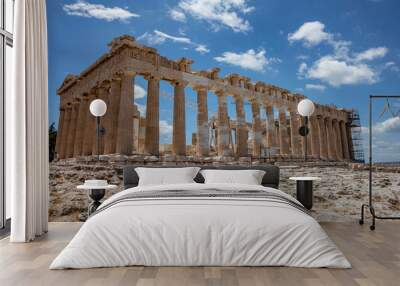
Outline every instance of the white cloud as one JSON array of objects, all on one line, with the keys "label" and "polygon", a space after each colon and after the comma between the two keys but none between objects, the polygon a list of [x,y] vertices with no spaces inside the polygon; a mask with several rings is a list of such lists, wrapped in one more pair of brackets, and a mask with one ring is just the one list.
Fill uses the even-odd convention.
[{"label": "white cloud", "polygon": [[170,35],[157,30],[154,30],[154,34],[161,39],[164,39],[161,41],[165,41],[167,39],[171,40],[174,42],[187,44],[191,44],[192,43],[190,39],[186,37],[180,37],[172,36]]},{"label": "white cloud", "polygon": [[205,45],[199,44],[195,49],[196,51],[202,54],[207,53],[211,52],[210,51]]},{"label": "white cloud", "polygon": [[300,55],[295,58],[302,61],[310,59],[309,58],[309,56],[307,55]]},{"label": "white cloud", "polygon": [[186,15],[181,10],[174,8],[172,9],[170,9],[168,13],[169,13],[170,18],[172,18],[174,20],[181,22],[186,22]]},{"label": "white cloud", "polygon": [[160,134],[163,135],[167,135],[165,136],[171,135],[173,130],[173,126],[165,120],[160,120],[159,123]]},{"label": "white cloud", "polygon": [[392,117],[382,122],[377,123],[373,126],[374,132],[380,133],[393,132],[400,132],[400,116],[395,116],[397,117]]},{"label": "white cloud", "polygon": [[389,68],[397,64],[394,63],[396,62],[390,61],[385,63],[385,68]]},{"label": "white cloud", "polygon": [[135,99],[138,99],[146,97],[147,93],[147,92],[144,88],[139,85],[136,85],[135,83],[134,88],[134,95]]},{"label": "white cloud", "polygon": [[372,48],[368,49],[363,52],[356,54],[355,59],[357,61],[370,61],[375,59],[384,57],[387,54],[388,50],[386,47],[378,47],[376,48]]},{"label": "white cloud", "polygon": [[138,37],[137,40],[139,41],[143,41],[150,45],[157,45],[161,44],[165,42],[166,38],[160,36],[154,33],[145,32],[145,33]]},{"label": "white cloud", "polygon": [[79,0],[72,4],[64,4],[63,9],[68,15],[79,16],[89,18],[94,18],[107,21],[109,22],[117,20],[127,22],[132,18],[136,17],[140,17],[140,15],[133,13],[126,9],[117,6],[113,7],[107,7],[101,4],[92,4],[83,0]]},{"label": "white cloud", "polygon": [[299,66],[298,73],[298,78],[318,79],[332,86],[338,87],[342,85],[365,84],[373,84],[379,81],[381,69],[379,69],[366,62],[384,57],[389,50],[385,47],[381,47],[371,48],[359,53],[352,53],[350,49],[352,42],[339,39],[334,35],[326,32],[324,24],[318,21],[313,22],[306,22],[295,32],[288,35],[289,42],[302,41],[305,46],[309,47],[317,45],[321,43],[325,43],[332,47],[332,53],[321,57],[309,65],[304,62]]},{"label": "white cloud", "polygon": [[305,88],[311,90],[324,91],[326,88],[326,86],[319,84],[306,84]]},{"label": "white cloud", "polygon": [[190,38],[186,37],[182,37],[174,36],[167,34],[158,30],[154,30],[152,34],[147,32],[142,35],[138,37],[138,41],[144,41],[148,43],[150,45],[157,45],[162,44],[167,40],[169,40],[173,42],[187,45],[195,47],[196,51],[202,54],[210,52],[206,45],[193,42]]},{"label": "white cloud", "polygon": [[391,61],[387,62],[386,62],[384,66],[384,69],[389,69],[391,71],[396,72],[400,72],[400,68],[397,66],[395,62]]},{"label": "white cloud", "polygon": [[304,62],[300,64],[298,70],[298,72],[297,73],[299,78],[303,78],[306,72],[308,67],[306,63]]},{"label": "white cloud", "polygon": [[178,33],[182,36],[186,36],[186,32],[184,28],[183,29],[182,27],[178,29]]},{"label": "white cloud", "polygon": [[356,64],[352,64],[345,61],[336,59],[329,56],[321,58],[314,63],[307,71],[306,77],[313,79],[318,79],[331,85],[337,87],[343,85],[357,84],[361,84],[365,83],[370,84],[376,83],[379,79],[379,74],[373,69],[367,65],[362,63]]},{"label": "white cloud", "polygon": [[[178,11],[185,15],[190,15],[196,19],[203,20],[211,24],[216,31],[222,27],[227,27],[236,32],[246,32],[251,30],[252,28],[248,20],[244,19],[242,15],[244,15],[253,11],[255,8],[247,5],[248,0],[181,0],[176,7],[172,9],[176,17]],[[184,17],[179,14],[178,19],[172,18],[179,21]]]},{"label": "white cloud", "polygon": [[265,55],[265,50],[261,48],[258,52],[253,49],[249,49],[249,50],[243,53],[225,52],[220,56],[214,58],[216,61],[225,63],[241,67],[241,68],[260,72],[265,71],[266,66],[269,62]]},{"label": "white cloud", "polygon": [[135,102],[136,107],[137,105],[138,111],[139,111],[141,116],[145,116],[146,112],[146,105]]},{"label": "white cloud", "polygon": [[325,25],[322,23],[318,21],[313,21],[315,22],[307,22],[302,25],[296,32],[288,34],[288,39],[290,42],[299,41],[303,41],[305,46],[314,46],[319,44],[324,41],[329,40],[331,36],[330,34],[324,31]]}]

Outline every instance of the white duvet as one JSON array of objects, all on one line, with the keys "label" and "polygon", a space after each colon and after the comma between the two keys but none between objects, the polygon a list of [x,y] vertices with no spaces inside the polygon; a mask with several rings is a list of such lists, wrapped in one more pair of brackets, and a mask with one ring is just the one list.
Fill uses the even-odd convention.
[{"label": "white duvet", "polygon": [[[121,202],[106,209],[90,218],[80,229],[73,239],[51,264],[50,269],[108,267],[135,265],[156,266],[280,266],[350,268],[350,264],[316,221],[310,216],[291,206],[263,200],[240,198],[186,198],[181,200],[175,198],[146,200]],[[251,185],[211,184],[195,184],[188,184],[139,187],[129,189],[116,194],[104,202],[100,207],[104,207],[111,201],[130,192],[142,192],[152,190],[201,190],[207,188],[214,188],[232,190],[263,190],[279,194],[295,200],[279,190]]]}]

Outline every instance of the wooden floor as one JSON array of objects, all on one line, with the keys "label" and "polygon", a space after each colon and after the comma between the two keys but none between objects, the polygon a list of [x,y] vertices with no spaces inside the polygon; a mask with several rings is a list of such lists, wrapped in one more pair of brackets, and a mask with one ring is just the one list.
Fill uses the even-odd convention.
[{"label": "wooden floor", "polygon": [[50,231],[46,236],[32,243],[26,244],[10,244],[7,238],[0,241],[0,286],[35,285],[66,285],[70,286],[81,285],[138,285],[142,286],[165,285],[169,286],[190,285],[225,285],[229,286],[240,285],[258,286],[265,285],[371,285],[400,285],[400,222],[388,222],[378,221],[376,232],[371,232],[367,225],[361,226],[355,223],[328,223],[322,224],[324,228],[354,266],[350,270],[333,269],[311,269],[280,267],[133,267],[80,270],[48,270],[48,266],[81,226],[79,223],[50,223]]}]

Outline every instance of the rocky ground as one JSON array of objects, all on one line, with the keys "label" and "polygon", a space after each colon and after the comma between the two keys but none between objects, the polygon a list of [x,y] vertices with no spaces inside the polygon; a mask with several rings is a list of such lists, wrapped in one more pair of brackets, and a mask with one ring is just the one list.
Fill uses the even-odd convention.
[{"label": "rocky ground", "polygon": [[[310,163],[306,165],[299,163],[280,163],[281,177],[280,190],[295,196],[295,182],[288,179],[292,176],[320,176],[322,180],[314,183],[314,198],[313,215],[320,221],[351,221],[359,218],[361,204],[368,201],[368,171],[362,166],[344,164],[338,165],[332,164]],[[50,204],[49,211],[50,221],[74,221],[85,220],[87,211],[88,199],[86,192],[77,190],[76,186],[83,183],[85,179],[95,178],[108,180],[112,184],[120,185],[116,190],[108,191],[107,196],[122,190],[122,166],[128,162],[110,160],[97,163],[93,161],[79,161],[71,160],[67,161],[54,162],[50,164]],[[399,169],[394,168],[388,169],[382,168],[374,174],[374,204],[379,215],[400,215],[400,176]]]}]

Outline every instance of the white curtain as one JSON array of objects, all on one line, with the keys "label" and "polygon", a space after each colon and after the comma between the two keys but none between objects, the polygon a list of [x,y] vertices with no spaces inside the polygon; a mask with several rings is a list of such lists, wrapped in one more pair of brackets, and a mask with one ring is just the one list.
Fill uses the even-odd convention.
[{"label": "white curtain", "polygon": [[14,59],[13,84],[13,93],[11,97],[6,99],[6,187],[11,189],[11,233],[10,242],[27,242],[32,240],[46,232],[48,228],[48,133],[48,63],[47,40],[46,5],[45,0],[16,0],[15,5]]}]

